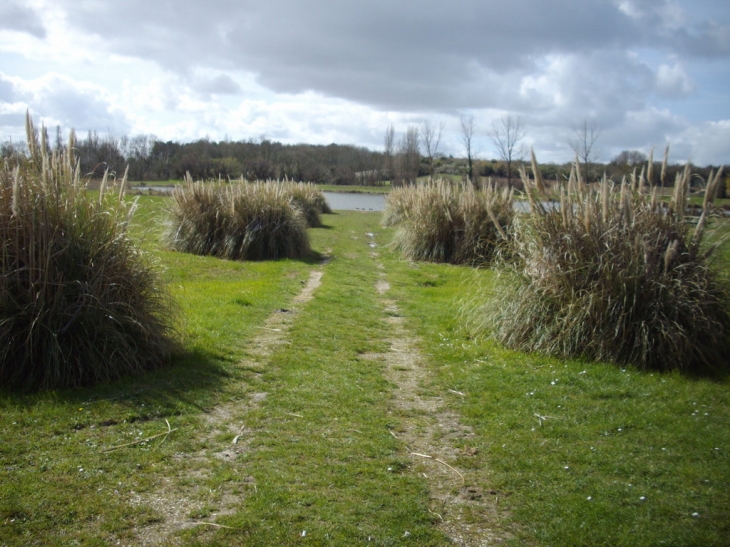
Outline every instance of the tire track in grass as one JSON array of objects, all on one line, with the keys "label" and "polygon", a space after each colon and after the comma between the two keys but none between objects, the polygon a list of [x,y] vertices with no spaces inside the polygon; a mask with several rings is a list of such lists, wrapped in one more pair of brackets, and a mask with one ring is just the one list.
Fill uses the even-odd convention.
[{"label": "tire track in grass", "polygon": [[[395,431],[390,431],[403,445],[413,464],[413,472],[426,479],[430,493],[430,512],[437,517],[440,529],[457,545],[472,547],[500,544],[507,538],[500,528],[500,516],[493,493],[485,492],[473,483],[471,472],[459,468],[457,461],[474,453],[467,440],[475,436],[471,429],[461,423],[458,415],[447,407],[443,397],[425,395],[423,386],[429,384],[429,373],[418,350],[419,340],[408,329],[396,301],[387,297],[390,287],[385,266],[378,262],[379,278],[375,286],[385,312],[385,320],[391,329],[390,350],[384,354],[373,354],[371,358],[384,360],[386,367],[386,378],[396,386],[392,403],[393,413],[401,418]],[[461,451],[455,447],[457,443],[467,445]],[[372,253],[373,258],[378,259],[377,253]],[[367,235],[374,239],[374,234]]]},{"label": "tire track in grass", "polygon": [[[243,397],[219,404],[203,416],[203,428],[197,440],[208,447],[191,454],[177,453],[171,464],[177,468],[175,473],[165,476],[152,492],[130,493],[131,505],[152,507],[160,517],[146,526],[134,530],[135,544],[147,546],[180,544],[175,536],[176,532],[197,526],[225,527],[215,523],[215,518],[234,513],[241,496],[228,491],[206,492],[202,485],[211,477],[213,467],[230,464],[249,449],[248,442],[251,433],[245,426],[246,414],[259,406],[269,393],[262,391],[246,392],[248,386],[242,386]],[[262,372],[269,359],[278,347],[288,343],[287,337],[298,311],[313,298],[314,293],[321,283],[324,272],[320,268],[311,271],[308,279],[300,291],[293,299],[289,308],[281,308],[271,313],[257,329],[257,333],[247,345],[247,356],[239,362],[238,367],[254,372],[254,379]],[[250,490],[257,490],[253,476],[241,477],[240,483]],[[226,434],[234,434],[233,441],[222,448],[216,438]],[[324,265],[330,260],[326,258],[320,265]]]}]

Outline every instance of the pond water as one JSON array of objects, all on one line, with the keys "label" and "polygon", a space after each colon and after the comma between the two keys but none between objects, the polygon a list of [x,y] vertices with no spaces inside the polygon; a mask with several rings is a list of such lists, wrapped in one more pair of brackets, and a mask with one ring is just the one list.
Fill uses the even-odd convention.
[{"label": "pond water", "polygon": [[[334,210],[357,210],[382,212],[384,208],[385,198],[385,194],[346,193],[331,192],[322,192],[330,206]],[[152,186],[135,186],[130,189],[144,193],[151,191],[157,193],[171,193],[173,186]]]},{"label": "pond water", "polygon": [[383,211],[385,202],[385,194],[347,193],[323,192],[328,203],[333,210],[348,210]]}]

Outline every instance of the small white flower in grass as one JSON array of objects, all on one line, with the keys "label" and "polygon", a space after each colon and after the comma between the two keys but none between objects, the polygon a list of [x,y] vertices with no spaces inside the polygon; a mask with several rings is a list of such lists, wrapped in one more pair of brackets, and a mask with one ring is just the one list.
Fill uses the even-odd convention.
[{"label": "small white flower in grass", "polygon": [[618,428],[618,431],[622,431],[622,428]]},{"label": "small white flower in grass", "polygon": [[587,499],[589,501],[593,500],[592,499],[592,496],[588,496]]},{"label": "small white flower in grass", "polygon": [[409,537],[411,535],[409,531],[405,531],[404,535],[402,536],[405,537]]},{"label": "small white flower in grass", "polygon": [[565,466],[564,469],[567,470],[569,469],[569,466]]},{"label": "small white flower in grass", "polygon": [[585,370],[583,371],[582,371],[578,374],[582,375],[587,373],[587,371]]},{"label": "small white flower in grass", "polygon": [[696,517],[695,518],[700,516],[698,512],[694,512],[693,514],[692,512],[692,517]]},{"label": "small white flower in grass", "polygon": [[646,499],[646,497],[645,496],[641,496],[639,499],[641,500],[639,501],[645,501]]}]

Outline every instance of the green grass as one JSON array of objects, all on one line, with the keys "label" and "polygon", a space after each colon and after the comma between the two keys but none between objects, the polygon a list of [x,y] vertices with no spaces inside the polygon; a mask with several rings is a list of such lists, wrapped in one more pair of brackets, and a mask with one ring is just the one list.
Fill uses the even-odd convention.
[{"label": "green grass", "polygon": [[[90,389],[24,395],[0,394],[0,545],[135,544],[135,532],[157,525],[164,516],[151,502],[132,503],[135,494],[146,498],[166,489],[188,504],[185,516],[234,528],[199,525],[178,533],[169,542],[182,545],[447,545],[429,509],[428,481],[415,472],[402,444],[388,432],[407,417],[389,413],[394,386],[384,379],[382,362],[364,358],[365,353],[385,351],[389,332],[374,287],[379,272],[372,250],[378,251],[407,327],[421,338],[420,348],[430,372],[427,394],[440,396],[474,431],[475,437],[452,442],[478,448],[476,455],[449,460],[496,498],[505,520],[495,523],[497,531],[510,532],[512,545],[728,545],[730,504],[730,399],[726,382],[692,379],[676,374],[645,373],[604,364],[525,355],[471,337],[459,326],[458,309],[477,287],[497,282],[490,271],[438,264],[415,264],[403,261],[386,247],[394,232],[378,228],[380,215],[367,213],[326,215],[326,227],[309,230],[314,250],[335,257],[327,266],[292,260],[244,263],[163,251],[159,244],[165,198],[142,197],[133,233],[157,256],[164,277],[183,309],[186,353],[171,368]],[[241,366],[267,315],[288,306],[315,267],[325,272],[320,289],[295,317],[288,339],[265,363]],[[206,420],[219,405],[239,400],[242,406],[231,421],[245,426],[245,452],[227,460],[213,454],[231,445],[236,432],[211,429]],[[166,419],[176,431],[148,442],[109,452],[104,449],[167,432]],[[230,514],[215,516],[225,497],[233,498]],[[269,393],[258,406],[246,406],[252,393]],[[374,232],[378,248],[371,249],[365,233]]]},{"label": "green grass", "polygon": [[481,470],[483,488],[497,491],[510,517],[507,527],[515,534],[514,545],[728,545],[730,526],[726,516],[730,513],[730,395],[727,383],[618,368],[608,364],[550,358],[507,350],[489,341],[473,340],[457,321],[460,303],[475,287],[496,283],[492,272],[420,263],[417,267],[400,264],[395,285],[413,325],[422,338],[436,377],[431,388],[435,394],[458,390],[467,397],[451,396],[451,402],[477,434],[478,457],[461,463]]}]

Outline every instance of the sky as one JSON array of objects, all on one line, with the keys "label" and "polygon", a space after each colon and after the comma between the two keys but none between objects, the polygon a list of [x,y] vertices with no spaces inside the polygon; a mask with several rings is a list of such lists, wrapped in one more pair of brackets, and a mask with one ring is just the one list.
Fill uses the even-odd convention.
[{"label": "sky", "polygon": [[159,139],[186,142],[203,138],[239,140],[266,138],[286,143],[351,144],[382,150],[385,131],[391,123],[399,136],[411,125],[445,124],[441,152],[463,157],[459,119],[474,116],[474,147],[482,160],[499,157],[490,135],[496,121],[510,115],[523,121],[525,146],[534,148],[539,161],[563,163],[574,157],[568,142],[584,122],[599,130],[595,159],[607,162],[623,150],[655,151],[659,157],[669,142],[671,161],[707,165],[730,164],[730,2],[723,0],[308,0],[0,0],[0,141],[22,139],[25,110],[50,128],[119,135],[153,134]]}]

